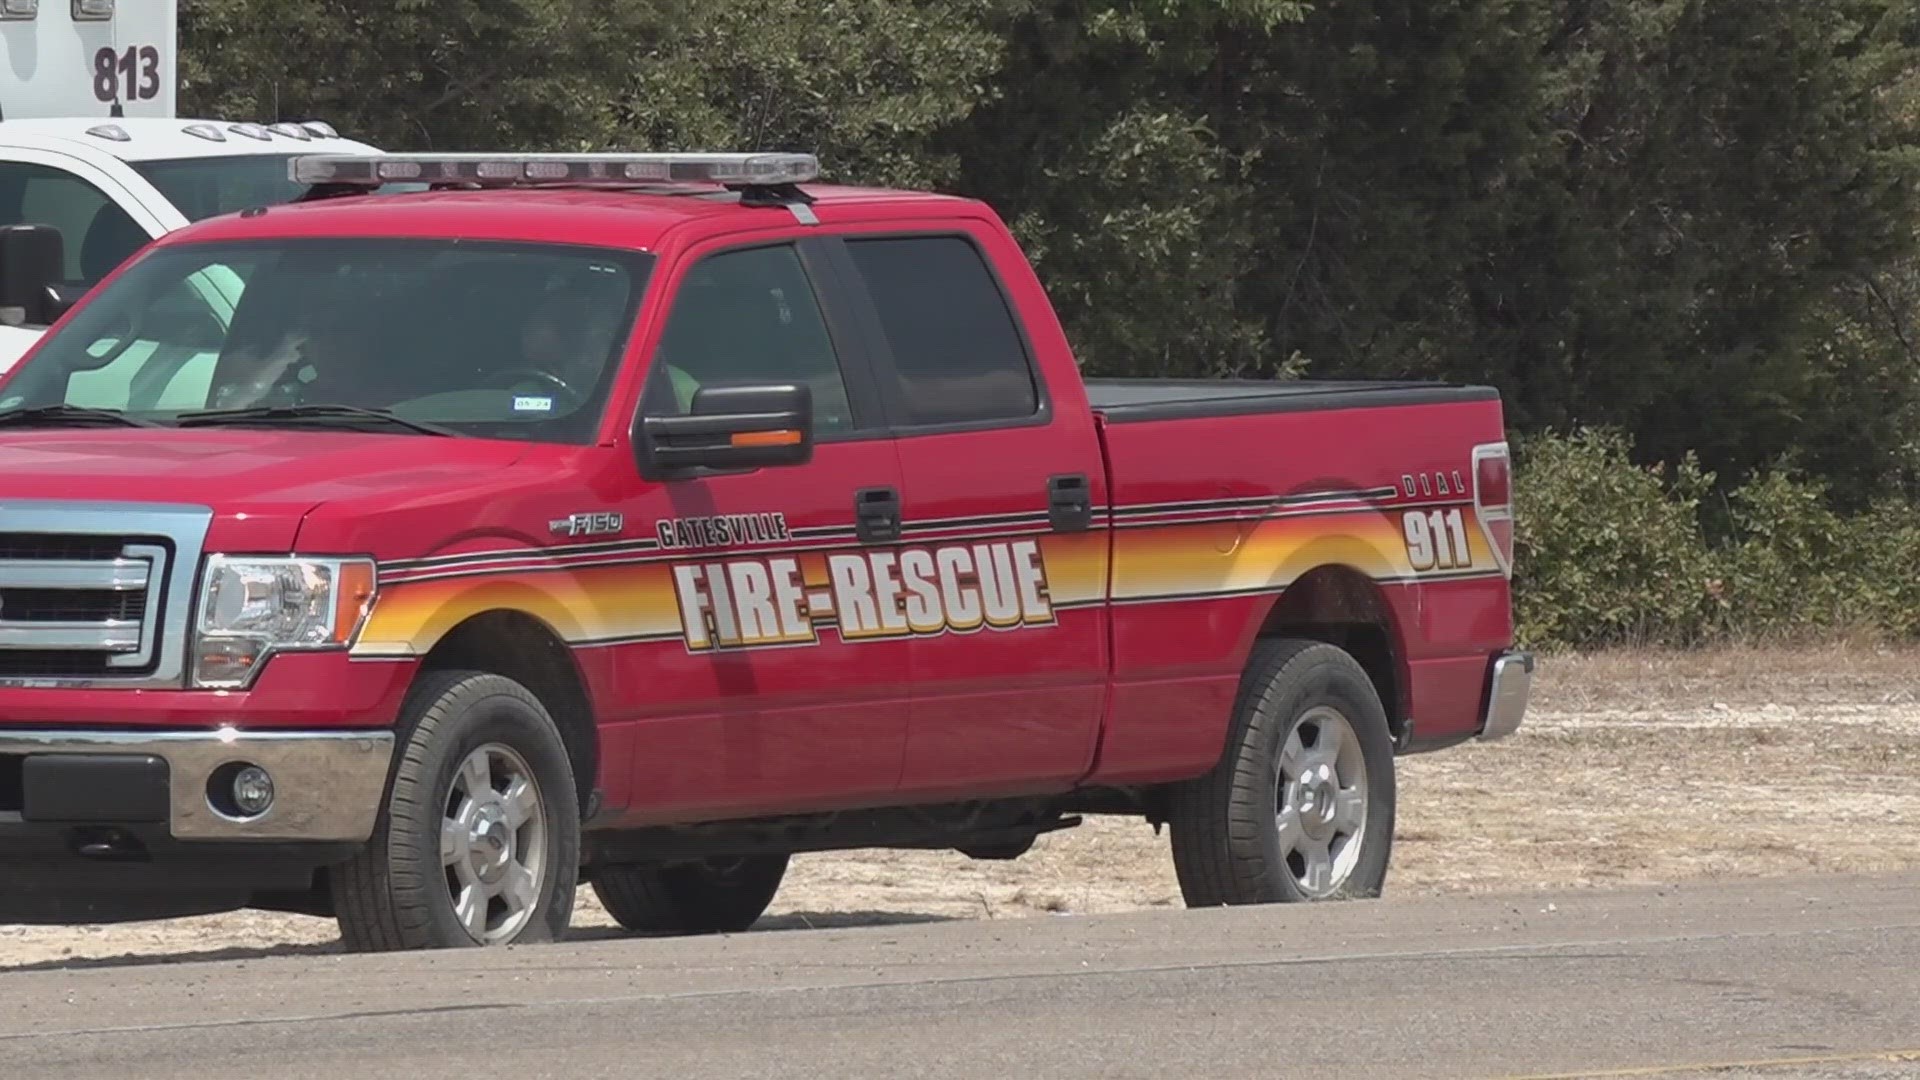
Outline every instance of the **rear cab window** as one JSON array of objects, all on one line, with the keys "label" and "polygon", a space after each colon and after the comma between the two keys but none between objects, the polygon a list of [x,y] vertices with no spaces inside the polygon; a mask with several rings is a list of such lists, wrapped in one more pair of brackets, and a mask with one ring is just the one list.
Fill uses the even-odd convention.
[{"label": "rear cab window", "polygon": [[1028,344],[1009,301],[987,259],[969,237],[954,235],[844,236],[844,249],[871,304],[886,350],[875,361],[883,391],[894,411],[896,426],[916,428],[1010,424],[1039,420],[1044,402]]}]

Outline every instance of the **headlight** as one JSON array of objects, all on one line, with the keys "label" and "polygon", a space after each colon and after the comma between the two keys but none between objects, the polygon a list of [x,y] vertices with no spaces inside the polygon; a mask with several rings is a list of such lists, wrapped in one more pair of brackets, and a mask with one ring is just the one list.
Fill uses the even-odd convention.
[{"label": "headlight", "polygon": [[375,592],[375,568],[372,560],[353,558],[267,558],[217,555],[208,557],[197,612],[193,683],[202,688],[233,688],[247,685],[263,662],[275,651],[343,649],[352,642],[369,612]]}]

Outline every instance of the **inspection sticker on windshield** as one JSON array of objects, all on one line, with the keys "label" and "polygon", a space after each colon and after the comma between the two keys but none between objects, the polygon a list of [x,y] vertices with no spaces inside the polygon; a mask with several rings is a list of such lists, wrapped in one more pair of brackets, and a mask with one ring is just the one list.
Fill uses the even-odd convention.
[{"label": "inspection sticker on windshield", "polygon": [[549,412],[552,408],[552,398],[547,396],[515,396],[513,403],[513,409],[517,412]]}]

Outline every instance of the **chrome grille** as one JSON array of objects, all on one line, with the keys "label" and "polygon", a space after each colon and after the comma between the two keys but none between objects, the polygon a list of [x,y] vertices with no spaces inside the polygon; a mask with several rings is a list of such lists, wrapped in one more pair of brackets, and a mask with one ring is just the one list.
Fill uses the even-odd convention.
[{"label": "chrome grille", "polygon": [[190,588],[211,514],[203,507],[0,500],[0,683],[44,685],[80,683],[114,686],[178,685],[184,658]]},{"label": "chrome grille", "polygon": [[[28,537],[0,534],[0,558],[0,673],[56,677],[67,675],[138,674],[152,670],[156,629],[148,615],[156,586],[165,579],[169,551],[165,539],[43,535]],[[108,543],[116,549],[109,557],[79,558],[74,555],[106,555]]]},{"label": "chrome grille", "polygon": [[122,544],[112,536],[92,535],[66,535],[39,533],[9,532],[0,535],[0,559],[41,560],[55,560],[66,559],[89,561],[116,559]]}]

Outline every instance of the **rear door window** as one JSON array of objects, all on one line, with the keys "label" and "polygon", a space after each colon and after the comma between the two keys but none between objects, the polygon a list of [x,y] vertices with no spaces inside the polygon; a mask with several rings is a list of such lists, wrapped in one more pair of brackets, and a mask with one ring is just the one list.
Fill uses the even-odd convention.
[{"label": "rear door window", "polygon": [[891,391],[911,425],[936,425],[1025,420],[1039,412],[1039,395],[1026,345],[1010,306],[988,264],[972,242],[961,236],[847,238],[845,247],[873,304],[892,359]]}]

